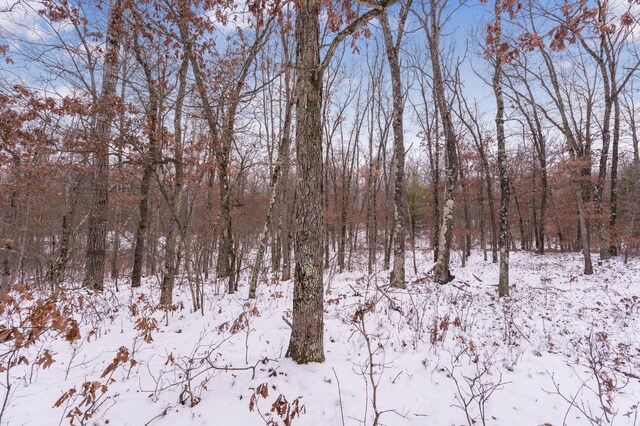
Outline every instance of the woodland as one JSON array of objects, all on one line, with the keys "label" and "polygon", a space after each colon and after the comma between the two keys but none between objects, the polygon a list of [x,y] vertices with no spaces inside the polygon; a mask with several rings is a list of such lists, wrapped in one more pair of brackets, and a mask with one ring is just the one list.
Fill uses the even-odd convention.
[{"label": "woodland", "polygon": [[640,0],[0,0],[0,425],[8,425],[470,425],[640,425]]}]

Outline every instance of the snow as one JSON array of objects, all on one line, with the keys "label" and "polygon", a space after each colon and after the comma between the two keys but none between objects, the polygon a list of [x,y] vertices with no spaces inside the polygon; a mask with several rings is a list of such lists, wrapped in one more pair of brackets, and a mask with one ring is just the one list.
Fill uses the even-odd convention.
[{"label": "snow", "polygon": [[[484,419],[487,425],[587,425],[599,418],[602,424],[635,425],[640,393],[640,261],[614,259],[596,267],[594,276],[583,276],[580,254],[549,253],[542,256],[517,251],[511,254],[511,298],[497,299],[498,265],[483,261],[481,252],[474,252],[464,269],[452,260],[453,283],[439,286],[423,274],[431,263],[432,252],[418,249],[418,276],[413,274],[411,254],[407,258],[407,290],[388,287],[388,271],[381,271],[368,278],[363,272],[327,273],[325,304],[325,364],[297,365],[285,357],[290,328],[283,318],[290,315],[292,284],[267,277],[259,284],[256,302],[247,300],[246,277],[235,295],[214,294],[216,286],[210,283],[206,288],[204,312],[192,312],[188,286],[184,281],[174,293],[185,309],[165,314],[152,308],[160,296],[157,280],[148,278],[141,289],[106,290],[102,295],[85,294],[84,310],[77,313],[83,338],[71,344],[53,336],[31,348],[31,352],[51,348],[55,362],[47,369],[22,364],[10,370],[12,387],[3,425],[50,425],[70,422],[64,415],[83,398],[70,399],[55,409],[53,404],[68,390],[94,380],[107,385],[106,393],[96,392],[101,404],[86,424],[137,425],[259,425],[270,419],[285,424],[270,408],[281,393],[291,404],[297,397],[304,410],[290,422],[295,425],[372,425],[375,415],[372,398],[375,383],[380,425],[461,425],[470,423],[462,407],[467,401],[470,418],[483,425],[478,399],[469,399],[470,384],[476,392],[485,389]],[[100,376],[122,347],[127,348],[136,365],[127,361],[116,367],[110,382]],[[145,342],[135,324],[141,318],[156,318],[158,330],[150,331],[152,340]],[[255,388],[267,382],[268,396],[255,398],[253,412],[249,408]],[[363,312],[365,331],[373,352],[370,357],[357,311]],[[599,398],[598,381],[606,391]],[[137,315],[132,316],[131,304],[137,305]],[[603,404],[611,410],[604,419]],[[86,341],[91,328],[97,333]]]}]

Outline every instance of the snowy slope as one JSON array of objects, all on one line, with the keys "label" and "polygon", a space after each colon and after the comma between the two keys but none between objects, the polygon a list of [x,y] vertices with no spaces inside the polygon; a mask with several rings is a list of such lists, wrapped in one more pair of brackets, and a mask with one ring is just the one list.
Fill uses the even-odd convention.
[{"label": "snowy slope", "polygon": [[[83,311],[77,313],[83,339],[71,343],[51,337],[31,348],[31,352],[51,348],[55,362],[47,369],[22,364],[10,370],[11,391],[3,423],[9,425],[50,425],[70,423],[66,415],[76,407],[92,414],[86,424],[137,425],[261,425],[270,420],[286,424],[271,408],[281,393],[291,405],[297,397],[301,411],[290,423],[296,425],[372,425],[378,411],[380,425],[462,425],[474,421],[491,425],[538,425],[639,424],[637,407],[640,397],[640,262],[635,258],[625,265],[618,258],[598,267],[591,278],[581,275],[581,255],[512,253],[511,265],[512,298],[497,300],[497,265],[482,261],[481,253],[475,252],[464,269],[454,259],[455,282],[439,287],[421,272],[429,268],[431,252],[418,252],[418,276],[414,276],[409,258],[407,271],[411,281],[406,291],[388,288],[388,272],[382,271],[370,278],[359,272],[337,274],[328,270],[325,301],[325,364],[296,365],[284,357],[288,341],[292,285],[268,277],[260,284],[257,301],[247,302],[245,285],[234,296],[215,294],[216,285],[208,285],[203,312],[192,312],[188,284],[182,283],[176,292],[185,309],[165,314],[152,308],[160,295],[156,279],[148,279],[141,290],[106,291],[102,296],[85,295]],[[92,406],[79,396],[84,382],[98,382]],[[101,377],[123,346],[129,356],[105,376]],[[54,409],[55,402],[72,387],[78,391]]]}]

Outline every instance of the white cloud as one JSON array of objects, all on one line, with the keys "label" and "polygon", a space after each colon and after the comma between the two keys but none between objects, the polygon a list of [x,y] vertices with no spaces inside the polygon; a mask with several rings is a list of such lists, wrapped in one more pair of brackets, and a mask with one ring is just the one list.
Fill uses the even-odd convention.
[{"label": "white cloud", "polygon": [[20,40],[32,41],[45,40],[50,39],[53,35],[53,31],[64,33],[72,29],[71,25],[65,21],[61,21],[47,24],[38,12],[42,8],[42,4],[38,1],[34,0],[0,0],[0,38],[12,38],[14,43],[19,43]]},{"label": "white cloud", "polygon": [[37,12],[38,3],[28,0],[0,0],[0,37],[12,36],[33,41],[44,37],[44,32],[40,24],[41,19]]}]

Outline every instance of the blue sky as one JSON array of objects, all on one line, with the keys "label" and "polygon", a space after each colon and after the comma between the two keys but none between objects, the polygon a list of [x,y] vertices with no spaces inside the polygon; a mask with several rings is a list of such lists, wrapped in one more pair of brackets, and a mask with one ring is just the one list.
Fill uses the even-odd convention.
[{"label": "blue sky", "polygon": [[[462,4],[457,0],[450,0],[450,7],[457,8],[445,28],[441,46],[444,52],[452,48],[454,57],[462,57],[466,53],[465,58],[461,65],[461,72],[465,95],[470,101],[477,100],[483,112],[487,128],[491,129],[495,102],[491,88],[478,77],[474,70],[487,77],[490,72],[475,40],[482,40],[485,26],[493,5],[474,0]],[[0,0],[0,10],[5,11],[13,5],[13,13],[0,12],[0,44],[6,41],[2,34],[12,33],[25,41],[13,43],[11,47],[16,54],[22,50],[26,53],[33,53],[29,42],[40,43],[48,41],[50,31],[55,30],[64,32],[71,30],[60,23],[54,28],[47,27],[36,13],[39,6],[35,0],[22,0],[21,4],[16,4],[16,0]],[[61,78],[50,78],[53,71],[17,59],[15,64],[0,64],[0,72],[3,78],[11,81],[20,80],[32,82],[34,86],[39,86],[49,94],[54,90],[63,96],[71,93],[72,83]],[[426,41],[423,32],[414,16],[410,15],[403,47],[408,51],[426,51]],[[371,45],[375,41],[360,39],[358,43],[361,49],[361,55],[352,54],[349,46],[350,40],[343,42],[347,50],[345,61],[349,67],[362,67],[366,60],[364,43]],[[411,107],[407,104],[405,124],[407,145],[418,146],[416,121]],[[96,27],[105,26],[104,11],[100,12],[93,10]],[[399,5],[394,5],[390,12],[392,29],[394,26]],[[621,12],[626,6],[625,0],[616,0],[613,8]],[[426,59],[423,67],[430,75],[430,65]],[[372,28],[380,26],[375,18],[370,24]],[[419,5],[421,0],[415,0],[414,5]],[[403,64],[408,64],[405,57]],[[389,93],[391,88],[388,83]]]}]

